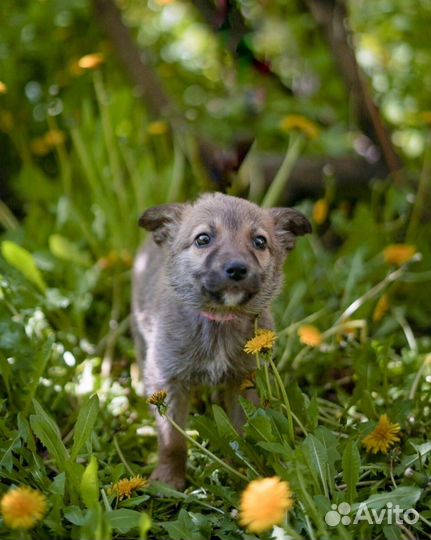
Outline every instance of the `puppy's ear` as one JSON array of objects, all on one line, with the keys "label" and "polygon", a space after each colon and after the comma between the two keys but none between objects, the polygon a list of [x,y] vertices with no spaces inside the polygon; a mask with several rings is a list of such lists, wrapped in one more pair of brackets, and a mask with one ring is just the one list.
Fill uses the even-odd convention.
[{"label": "puppy's ear", "polygon": [[186,204],[167,204],[151,208],[144,212],[139,219],[138,225],[152,232],[154,241],[159,245],[171,237],[174,228],[173,225],[178,224],[181,220]]},{"label": "puppy's ear", "polygon": [[312,226],[308,219],[300,212],[291,208],[270,208],[269,212],[273,219],[277,238],[283,247],[288,250],[293,249],[296,237],[304,235],[312,232]]}]

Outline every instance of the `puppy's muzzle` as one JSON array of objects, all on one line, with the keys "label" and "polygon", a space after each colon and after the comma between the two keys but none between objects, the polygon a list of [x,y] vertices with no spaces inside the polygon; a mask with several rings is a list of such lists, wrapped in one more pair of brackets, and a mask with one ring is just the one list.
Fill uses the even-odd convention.
[{"label": "puppy's muzzle", "polygon": [[210,271],[203,277],[202,284],[202,290],[203,296],[213,303],[230,306],[246,304],[259,290],[261,281],[259,275],[251,270],[245,262],[238,260],[232,260],[223,265],[220,269]]}]

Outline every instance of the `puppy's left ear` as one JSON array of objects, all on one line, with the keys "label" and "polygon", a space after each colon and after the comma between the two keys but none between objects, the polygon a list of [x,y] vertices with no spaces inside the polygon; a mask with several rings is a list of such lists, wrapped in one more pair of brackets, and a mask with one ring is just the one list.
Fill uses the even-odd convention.
[{"label": "puppy's left ear", "polygon": [[174,234],[174,225],[178,225],[181,220],[186,204],[167,204],[151,208],[145,211],[138,220],[138,225],[153,233],[153,239],[159,246]]},{"label": "puppy's left ear", "polygon": [[310,221],[300,212],[291,208],[270,208],[269,212],[273,219],[275,227],[276,236],[283,247],[288,250],[293,249],[296,237],[304,235],[312,232],[312,227]]}]

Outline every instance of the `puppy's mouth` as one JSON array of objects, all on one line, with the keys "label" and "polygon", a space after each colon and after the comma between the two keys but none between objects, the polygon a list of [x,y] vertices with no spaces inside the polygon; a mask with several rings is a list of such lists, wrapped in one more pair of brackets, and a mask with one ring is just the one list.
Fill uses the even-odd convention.
[{"label": "puppy's mouth", "polygon": [[215,290],[211,290],[204,286],[202,286],[201,290],[203,298],[209,301],[208,308],[213,309],[223,309],[223,311],[237,308],[246,304],[255,295],[255,291],[248,291],[244,289],[236,287],[232,287]]}]

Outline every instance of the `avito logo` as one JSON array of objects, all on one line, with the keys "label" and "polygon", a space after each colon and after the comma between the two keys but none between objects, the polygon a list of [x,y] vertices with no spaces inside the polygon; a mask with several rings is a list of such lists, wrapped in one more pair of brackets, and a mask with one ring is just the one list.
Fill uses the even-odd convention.
[{"label": "avito logo", "polygon": [[383,524],[387,525],[396,524],[404,524],[413,525],[417,523],[419,519],[419,514],[416,510],[412,508],[405,510],[398,505],[394,505],[389,502],[382,508],[378,510],[373,508],[369,509],[366,503],[360,503],[353,517],[351,516],[352,510],[350,504],[343,502],[338,505],[334,504],[331,505],[331,510],[326,513],[325,518],[325,522],[330,526],[338,526],[340,523],[346,526],[352,523],[357,524],[364,521],[370,524]]}]

